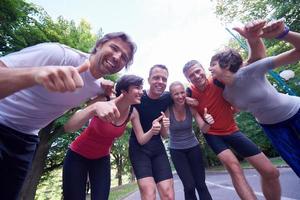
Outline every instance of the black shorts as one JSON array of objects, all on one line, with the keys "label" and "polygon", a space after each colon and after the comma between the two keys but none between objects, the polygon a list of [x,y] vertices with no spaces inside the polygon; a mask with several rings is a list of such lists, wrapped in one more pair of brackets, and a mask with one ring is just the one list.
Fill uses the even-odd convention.
[{"label": "black shorts", "polygon": [[245,158],[246,157],[248,157],[256,155],[262,152],[261,151],[249,138],[247,138],[242,132],[238,131],[232,134],[228,135],[220,135],[204,134],[206,140],[208,144],[212,149],[215,153],[217,155],[230,147],[236,152]]},{"label": "black shorts", "polygon": [[138,180],[147,177],[153,177],[156,183],[169,179],[173,178],[171,168],[165,149],[158,148],[161,150],[150,152],[149,150],[145,150],[144,151],[143,146],[137,145],[130,145],[129,148],[129,156],[135,175]]}]

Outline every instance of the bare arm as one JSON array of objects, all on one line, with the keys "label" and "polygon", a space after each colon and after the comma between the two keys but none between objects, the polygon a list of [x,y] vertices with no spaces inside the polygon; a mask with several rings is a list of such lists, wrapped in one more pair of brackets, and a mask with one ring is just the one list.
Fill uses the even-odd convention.
[{"label": "bare arm", "polygon": [[266,21],[264,20],[257,20],[252,22],[248,23],[243,27],[235,27],[234,30],[235,30],[242,36],[247,40],[248,48],[249,46],[248,58],[244,65],[246,65],[266,57],[266,49],[264,44],[261,38],[262,30],[266,23]]},{"label": "bare arm", "polygon": [[90,119],[95,116],[96,116],[106,121],[111,122],[116,119],[120,117],[120,114],[114,102],[109,101],[111,102],[98,102],[94,103],[80,111],[75,113],[64,126],[65,131],[70,132],[71,132],[75,131],[79,129]]},{"label": "bare arm", "polygon": [[132,117],[131,120],[132,126],[139,144],[143,145],[147,143],[152,137],[154,135],[158,135],[160,131],[161,128],[159,122],[157,123],[159,124],[153,124],[150,130],[145,133],[144,132],[141,125],[140,121],[139,114],[136,109],[133,109]]},{"label": "bare arm", "polygon": [[64,130],[67,132],[73,132],[79,129],[90,119],[94,116],[95,116],[95,114],[90,107],[88,107],[82,110],[77,111],[68,121],[64,126]]},{"label": "bare arm", "polygon": [[[274,57],[274,60],[275,68],[281,66],[291,64],[296,62],[300,60],[300,33],[291,31],[289,31],[282,39],[282,40],[291,44],[294,48],[290,50],[280,54]],[[280,20],[268,24],[264,29],[264,35],[261,37],[270,38],[274,38],[286,31],[285,28],[284,21]]]},{"label": "bare arm", "polygon": [[83,81],[80,76],[79,73],[87,70],[89,66],[84,64],[76,68],[70,66],[66,66],[56,67],[50,66],[39,68],[41,67],[19,68],[11,68],[7,67],[4,63],[0,61],[0,99],[10,95],[18,91],[35,85],[40,84],[50,91],[57,91],[61,92],[70,91],[74,91],[78,87],[83,87]]},{"label": "bare arm", "polygon": [[205,122],[203,119],[195,109],[191,108],[190,108],[194,118],[196,121],[202,133],[207,133],[208,129],[209,131],[210,125],[214,123],[214,121],[213,117],[209,114],[207,112],[207,108],[204,109],[204,114]]},{"label": "bare arm", "polygon": [[210,126],[211,125],[209,125],[206,123],[204,121],[197,111],[194,109],[190,107],[192,114],[198,126],[202,133],[206,133],[208,130]]},{"label": "bare arm", "polygon": [[1,60],[0,63],[0,99],[1,99],[15,92],[25,88],[30,87],[36,84],[36,83],[33,76],[35,69],[11,69],[6,66]]}]

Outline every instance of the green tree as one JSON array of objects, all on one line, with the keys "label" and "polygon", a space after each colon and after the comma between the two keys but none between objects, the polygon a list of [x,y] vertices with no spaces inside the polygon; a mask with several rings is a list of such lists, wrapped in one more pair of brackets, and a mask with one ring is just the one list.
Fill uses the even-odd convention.
[{"label": "green tree", "polygon": [[237,114],[236,119],[238,126],[242,132],[248,136],[252,141],[260,147],[260,148],[266,155],[271,157],[278,156],[278,154],[273,148],[270,142],[263,132],[263,131],[252,115],[246,112],[241,112]]},{"label": "green tree", "polygon": [[[286,24],[291,28],[289,29],[300,32],[300,5],[298,0],[290,0],[286,1],[280,0],[211,0],[215,3],[216,7],[215,13],[225,24],[230,23],[233,21],[240,21],[245,23],[249,21],[261,18],[276,19],[284,18],[286,20]],[[276,55],[291,48],[291,46],[283,42],[276,40],[266,40],[265,43],[267,47],[268,55]],[[287,84],[299,95],[300,93],[299,84],[300,86],[300,81],[298,77],[300,76],[299,69],[299,64],[292,65],[281,67],[275,70],[276,72],[280,72],[285,69],[292,69],[295,73],[295,78],[290,80]],[[277,87],[275,80],[271,77],[269,77],[271,82]],[[282,91],[278,86],[277,88],[278,90]]]},{"label": "green tree", "polygon": [[205,166],[206,167],[210,167],[220,165],[221,163],[214,152],[212,150],[207,143],[196,122],[193,119],[193,129],[197,138],[199,142],[199,144],[203,153],[203,159]]},{"label": "green tree", "polygon": [[20,29],[26,30],[30,29],[30,27],[35,25],[36,23],[35,17],[39,17],[40,13],[36,7],[32,4],[26,2],[22,0],[1,0],[0,3],[0,56],[20,49],[28,45],[24,39],[24,35],[18,35]]},{"label": "green tree", "polygon": [[216,9],[215,11],[218,17],[225,23],[230,23],[233,21],[237,21],[246,22],[251,21],[257,19],[276,19],[285,18],[288,25],[294,30],[299,30],[300,26],[299,22],[300,20],[300,16],[299,1],[297,0],[236,0],[211,0],[215,5]]},{"label": "green tree", "polygon": [[[287,24],[291,30],[300,31],[300,6],[298,0],[290,0],[286,1],[280,0],[210,0],[215,3],[215,12],[218,18],[225,24],[231,23],[233,21],[239,21],[244,23],[258,19],[276,19],[285,18]],[[237,115],[236,119],[240,128],[244,132],[257,144],[258,144],[265,153],[270,156],[278,155],[272,147],[253,117],[249,114],[243,112]],[[268,55],[276,55],[291,48],[291,46],[281,41],[275,40],[265,40]],[[291,79],[287,83],[299,96],[300,92],[300,87],[299,89],[300,81],[298,77],[300,77],[299,63],[294,65],[284,66],[274,70],[278,73],[285,69],[292,69],[295,73],[295,78]],[[236,49],[246,58],[248,52],[237,46],[241,45],[235,40],[231,40],[228,45]],[[272,76],[267,76],[270,81],[280,92],[285,92],[278,85],[278,84]],[[240,39],[245,42],[241,37]]]},{"label": "green tree", "polygon": [[[54,121],[39,132],[40,142],[39,147],[37,150],[35,158],[33,162],[32,169],[29,174],[20,195],[20,199],[34,199],[36,189],[40,179],[44,171],[48,171],[56,168],[62,165],[63,158],[70,142],[76,136],[71,134],[69,135],[64,132],[62,127],[64,123],[75,110],[71,110],[57,120]],[[34,35],[36,30],[41,31],[43,37],[37,37],[35,41],[30,39],[35,39],[28,36],[24,37],[26,42],[22,43],[22,48],[26,47],[29,40],[31,45],[32,44],[51,41],[63,43],[72,47],[88,53],[95,43],[97,36],[91,32],[91,27],[86,21],[82,21],[77,27],[74,22],[65,20],[61,17],[58,18],[57,22],[52,21],[50,17],[44,16],[40,22],[28,27],[19,27],[19,31],[27,31],[33,35]],[[68,30],[62,34],[62,30]],[[22,32],[19,34],[27,34]]]},{"label": "green tree", "polygon": [[126,175],[130,175],[131,173],[131,165],[129,160],[128,151],[128,143],[130,135],[131,129],[131,124],[128,124],[126,128],[126,130],[122,137],[121,137],[114,142],[111,152],[111,154],[113,158],[112,164],[112,168],[116,169],[116,177],[118,181],[118,186],[122,185],[123,183],[123,176]]}]

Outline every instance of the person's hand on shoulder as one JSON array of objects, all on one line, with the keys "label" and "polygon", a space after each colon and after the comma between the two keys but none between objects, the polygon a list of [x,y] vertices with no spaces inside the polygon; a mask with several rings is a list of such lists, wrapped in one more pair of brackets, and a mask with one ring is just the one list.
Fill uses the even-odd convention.
[{"label": "person's hand on shoulder", "polygon": [[185,100],[186,100],[186,104],[190,106],[194,107],[198,106],[199,103],[197,99],[190,97],[186,97]]},{"label": "person's hand on shoulder", "polygon": [[114,88],[115,83],[113,81],[105,79],[101,79],[101,80],[100,84],[102,89],[104,90],[104,94],[106,97],[113,98],[115,97],[115,93]]}]

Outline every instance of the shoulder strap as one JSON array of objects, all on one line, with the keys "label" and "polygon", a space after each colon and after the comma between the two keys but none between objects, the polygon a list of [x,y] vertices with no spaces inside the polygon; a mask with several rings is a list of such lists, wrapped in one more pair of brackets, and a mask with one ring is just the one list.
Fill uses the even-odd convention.
[{"label": "shoulder strap", "polygon": [[223,83],[216,79],[213,79],[213,83],[218,87],[222,89],[226,88],[225,87],[225,85]]},{"label": "shoulder strap", "polygon": [[130,108],[127,119],[126,120],[127,123],[130,119],[130,117],[133,111],[134,106],[131,105]]},{"label": "shoulder strap", "polygon": [[186,93],[188,97],[192,97],[192,91],[190,87],[187,87],[186,89]]}]

